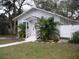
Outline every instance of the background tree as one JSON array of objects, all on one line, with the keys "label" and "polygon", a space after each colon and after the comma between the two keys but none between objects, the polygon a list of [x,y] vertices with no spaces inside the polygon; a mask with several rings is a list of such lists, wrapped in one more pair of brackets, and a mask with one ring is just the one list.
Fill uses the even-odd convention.
[{"label": "background tree", "polygon": [[78,21],[79,17],[79,0],[60,0],[62,1],[58,0],[39,0],[41,1],[37,0],[34,0],[35,3],[38,8],[40,8],[45,9],[45,10],[54,12],[62,15],[68,17],[72,19],[77,19]]},{"label": "background tree", "polygon": [[57,4],[53,1],[51,0],[39,0],[41,1],[37,0],[39,1],[34,0],[35,3],[38,8],[44,9],[48,11],[56,12],[57,8]]},{"label": "background tree", "polygon": [[[5,17],[6,15],[8,19],[7,21],[9,22],[10,32],[12,35],[14,26],[14,21],[12,21],[12,19],[23,12],[22,7],[25,0],[0,0],[1,7],[2,5],[3,7],[4,12],[5,11],[4,15],[5,13]],[[18,5],[16,5],[17,2]]]},{"label": "background tree", "polygon": [[21,14],[23,12],[22,9],[23,3],[26,1],[24,0],[17,0],[18,6],[18,14]]},{"label": "background tree", "polygon": [[60,9],[60,14],[62,14],[62,15],[70,18],[76,20],[74,19],[78,20],[79,18],[79,3],[78,5],[79,1],[79,0],[64,0],[60,1],[60,4],[58,5],[59,11]]},{"label": "background tree", "polygon": [[[8,18],[8,20],[7,20],[9,23],[10,33],[13,33],[13,25],[12,16],[12,12],[14,8],[14,5],[8,0],[4,0],[2,4],[3,7],[5,7],[4,12],[5,10],[5,14]],[[14,14],[14,16],[15,16],[15,15]]]},{"label": "background tree", "polygon": [[6,18],[5,14],[1,14],[0,17],[0,34],[9,34],[9,29],[8,28],[9,26],[9,22],[7,22],[7,16]]},{"label": "background tree", "polygon": [[79,0],[72,0],[70,5],[69,6],[69,11],[73,14],[70,16],[74,19],[79,19]]}]

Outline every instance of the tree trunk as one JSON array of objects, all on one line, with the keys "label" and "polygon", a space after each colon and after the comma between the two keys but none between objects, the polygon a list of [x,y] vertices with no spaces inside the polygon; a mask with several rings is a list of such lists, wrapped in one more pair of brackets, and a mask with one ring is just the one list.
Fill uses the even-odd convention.
[{"label": "tree trunk", "polygon": [[10,12],[8,13],[9,17],[9,22],[10,26],[9,24],[10,28],[10,34],[13,34],[13,28],[12,24],[13,26],[11,17]]}]

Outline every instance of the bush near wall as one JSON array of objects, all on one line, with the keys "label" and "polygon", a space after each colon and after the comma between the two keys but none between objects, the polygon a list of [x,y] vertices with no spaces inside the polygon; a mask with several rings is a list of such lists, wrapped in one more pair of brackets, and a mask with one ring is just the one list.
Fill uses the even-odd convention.
[{"label": "bush near wall", "polygon": [[18,29],[19,30],[17,34],[18,34],[19,38],[25,38],[26,34],[25,35],[26,31],[25,32],[26,28],[26,25],[24,24],[19,24]]},{"label": "bush near wall", "polygon": [[59,31],[56,26],[57,26],[57,23],[54,22],[54,18],[50,18],[46,19],[45,18],[41,18],[37,23],[36,26],[38,39],[41,39],[41,41],[45,41],[45,42],[50,40],[54,40],[52,41],[57,42],[59,39]]},{"label": "bush near wall", "polygon": [[73,43],[79,43],[79,31],[75,32],[74,32],[72,37],[70,41],[68,42]]}]

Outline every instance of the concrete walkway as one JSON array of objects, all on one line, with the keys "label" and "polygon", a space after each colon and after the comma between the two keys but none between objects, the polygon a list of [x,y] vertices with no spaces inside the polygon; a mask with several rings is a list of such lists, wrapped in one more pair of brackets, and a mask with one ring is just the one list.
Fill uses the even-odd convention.
[{"label": "concrete walkway", "polygon": [[5,47],[16,45],[28,42],[29,41],[20,41],[22,42],[17,42],[5,44],[0,45],[0,48]]},{"label": "concrete walkway", "polygon": [[6,47],[16,45],[29,42],[33,42],[37,40],[36,39],[35,36],[32,36],[26,39],[25,40],[25,41],[16,42],[12,43],[4,44],[0,45],[0,49],[2,47]]}]

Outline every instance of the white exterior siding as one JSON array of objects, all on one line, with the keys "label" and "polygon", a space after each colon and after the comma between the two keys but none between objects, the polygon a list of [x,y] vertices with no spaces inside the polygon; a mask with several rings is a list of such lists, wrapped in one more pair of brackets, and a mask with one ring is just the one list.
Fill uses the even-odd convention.
[{"label": "white exterior siding", "polygon": [[54,22],[60,22],[60,17],[56,16],[54,16]]},{"label": "white exterior siding", "polygon": [[35,16],[41,18],[41,17],[48,18],[54,16],[50,14],[42,11],[37,10],[35,11],[31,14],[31,16]]},{"label": "white exterior siding", "polygon": [[22,15],[22,16],[18,18],[18,20],[22,19],[26,19],[33,16],[40,18],[43,17],[45,18],[54,17],[54,21],[57,22],[55,21],[59,22],[60,21],[60,17],[56,16],[53,15],[42,11],[37,10],[33,10],[29,12],[24,15]]},{"label": "white exterior siding", "polygon": [[73,33],[77,31],[79,31],[79,25],[60,25],[60,30],[59,28],[60,32],[60,37],[71,38]]},{"label": "white exterior siding", "polygon": [[[60,37],[71,38],[72,37],[72,33],[77,32],[75,31],[79,31],[79,25],[69,25],[71,24],[67,22],[62,18],[60,17],[46,12],[38,10],[31,10],[29,11],[18,18],[18,26],[20,23],[27,22],[29,23],[29,29],[27,30],[26,31],[26,35],[31,36],[32,35],[36,35],[36,32],[34,27],[34,23],[31,23],[29,17],[30,17],[34,16],[39,18],[44,17],[45,18],[54,17],[54,21],[57,22],[62,23],[60,24],[64,24],[65,25],[60,25],[58,24],[57,28],[59,29],[60,33]],[[31,20],[36,21],[35,19],[31,19]],[[27,24],[25,25],[27,26]],[[25,28],[27,29],[27,27]]]},{"label": "white exterior siding", "polygon": [[[79,31],[79,25],[60,25],[59,29],[60,33],[60,37],[71,38],[73,32],[78,31]],[[39,11],[35,11],[35,12],[28,13],[28,16],[27,14],[22,17],[18,20],[18,26],[20,23],[27,22],[27,20],[25,20],[29,17],[34,16],[41,18],[43,16],[46,18],[52,17],[52,15],[51,14],[47,14]],[[60,22],[60,17],[58,17],[54,16],[54,21],[56,22]],[[29,34],[31,30],[30,29],[28,30],[29,32]],[[33,26],[31,24],[31,27],[30,28]],[[30,26],[30,25],[29,24],[29,26]]]},{"label": "white exterior siding", "polygon": [[27,20],[21,19],[19,20],[18,21],[18,26],[20,23],[27,22]]},{"label": "white exterior siding", "polygon": [[60,30],[59,28],[60,33],[60,37],[70,38],[71,36],[71,27],[73,26],[69,25],[60,25]]},{"label": "white exterior siding", "polygon": [[79,25],[72,25],[72,33],[77,32],[75,31],[79,31]]}]

